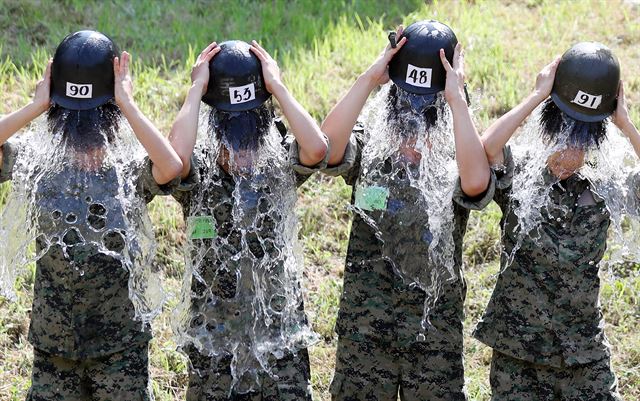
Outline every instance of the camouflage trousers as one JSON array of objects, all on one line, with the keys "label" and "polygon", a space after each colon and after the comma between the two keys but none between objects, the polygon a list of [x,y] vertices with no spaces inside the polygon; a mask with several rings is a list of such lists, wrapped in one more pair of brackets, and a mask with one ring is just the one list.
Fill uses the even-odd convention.
[{"label": "camouflage trousers", "polygon": [[344,338],[339,338],[336,359],[336,369],[330,389],[333,401],[396,401],[399,396],[401,401],[465,401],[463,357],[461,353],[427,350],[422,343],[415,343],[407,347],[397,347],[387,344],[378,344],[367,341],[355,341]]},{"label": "camouflage trousers", "polygon": [[60,357],[35,349],[34,356],[32,378],[32,384],[26,399],[31,401],[148,401],[153,399],[148,389],[149,380],[148,367],[148,343],[144,342],[120,352],[97,358],[78,360],[72,360]]},{"label": "camouflage trousers", "polygon": [[188,388],[186,397],[186,401],[312,401],[312,397],[310,373],[310,365],[308,352],[305,348],[294,355],[290,354],[277,361],[273,372],[277,379],[265,374],[260,377],[261,387],[259,391],[253,391],[248,393],[238,394],[231,392],[232,378],[230,364],[232,358],[226,358],[219,362],[215,362],[212,358],[203,355],[194,350],[187,351],[190,363]]},{"label": "camouflage trousers", "polygon": [[609,358],[583,365],[558,368],[554,367],[539,365],[508,356],[494,350],[491,365],[490,380],[492,391],[492,401],[623,401],[617,390],[617,381],[611,369]]}]

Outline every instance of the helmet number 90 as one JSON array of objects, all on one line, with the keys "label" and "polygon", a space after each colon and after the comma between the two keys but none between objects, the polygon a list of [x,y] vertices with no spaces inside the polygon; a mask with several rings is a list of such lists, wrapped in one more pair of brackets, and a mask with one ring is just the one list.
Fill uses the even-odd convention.
[{"label": "helmet number 90", "polygon": [[66,96],[74,98],[92,98],[92,84],[78,84],[67,82],[66,87]]},{"label": "helmet number 90", "polygon": [[238,87],[229,87],[229,91],[230,101],[231,104],[236,104],[248,102],[255,99],[255,87],[254,83],[250,83],[250,84]]},{"label": "helmet number 90", "polygon": [[411,64],[407,64],[407,72],[405,82],[411,85],[420,87],[431,88],[432,68],[423,68],[417,67]]},{"label": "helmet number 90", "polygon": [[592,109],[597,109],[602,101],[602,95],[595,96],[579,90],[575,98],[572,102],[584,107]]}]

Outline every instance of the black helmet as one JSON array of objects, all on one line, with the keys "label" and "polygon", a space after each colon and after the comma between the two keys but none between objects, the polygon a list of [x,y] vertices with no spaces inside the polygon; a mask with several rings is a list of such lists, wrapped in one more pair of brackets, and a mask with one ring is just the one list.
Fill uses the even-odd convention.
[{"label": "black helmet", "polygon": [[52,65],[51,86],[51,98],[53,102],[65,108],[73,110],[88,110],[102,105],[114,98],[114,83],[113,60],[118,53],[117,48],[111,39],[99,32],[88,30],[82,30],[69,35],[62,41],[56,50]]},{"label": "black helmet", "polygon": [[407,41],[389,63],[389,76],[396,85],[408,92],[423,95],[430,95],[444,90],[446,81],[446,72],[441,62],[439,52],[441,48],[445,50],[445,54],[450,63],[453,59],[454,49],[458,42],[454,32],[446,25],[433,20],[414,22],[406,28],[399,39],[406,37]]},{"label": "black helmet", "polygon": [[244,111],[253,109],[259,106],[269,99],[271,95],[266,89],[262,72],[261,61],[251,52],[249,44],[243,41],[234,40],[224,42],[220,44],[221,51],[212,59],[209,66],[210,70],[210,77],[206,94],[201,98],[204,102],[213,107],[223,111]]},{"label": "black helmet", "polygon": [[574,119],[585,122],[595,122],[604,120],[614,112],[617,104],[617,94],[620,78],[620,69],[618,61],[609,48],[602,44],[595,42],[583,42],[575,45],[565,52],[558,65],[551,97],[559,109]]}]

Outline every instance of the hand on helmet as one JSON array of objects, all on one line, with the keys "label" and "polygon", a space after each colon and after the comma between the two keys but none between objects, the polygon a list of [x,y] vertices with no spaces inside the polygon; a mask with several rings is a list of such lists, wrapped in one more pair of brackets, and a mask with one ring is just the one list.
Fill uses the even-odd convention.
[{"label": "hand on helmet", "polygon": [[554,60],[543,68],[538,74],[536,78],[536,82],[534,91],[535,95],[539,97],[540,101],[546,99],[551,93],[553,86],[555,78],[556,71],[560,60],[560,56],[557,56]]},{"label": "hand on helmet", "polygon": [[129,68],[130,61],[131,57],[130,54],[124,51],[120,58],[115,56],[114,61],[115,86],[114,90],[116,104],[121,108],[133,102],[133,86]]},{"label": "hand on helmet", "polygon": [[260,61],[262,66],[262,70],[266,88],[270,93],[274,93],[278,86],[282,86],[281,73],[277,62],[253,39],[250,49]]},{"label": "hand on helmet", "polygon": [[446,57],[444,49],[440,49],[440,58],[446,72],[445,98],[449,104],[459,101],[466,103],[466,98],[464,90],[464,53],[459,42],[455,48],[453,56],[453,65],[450,64]]},{"label": "hand on helmet", "polygon": [[216,42],[212,42],[201,52],[192,68],[191,75],[192,84],[200,86],[202,90],[202,95],[206,94],[209,78],[210,78],[209,63],[214,56],[219,53],[221,49]]},{"label": "hand on helmet", "polygon": [[[374,62],[368,69],[366,73],[375,85],[382,85],[388,82],[390,78],[389,79],[388,65],[391,60],[407,41],[407,37],[403,37],[397,44],[395,48],[392,48],[390,42],[385,48]],[[401,24],[396,31],[396,37],[399,38],[402,34],[404,29]]]},{"label": "hand on helmet", "polygon": [[624,86],[622,81],[620,81],[618,92],[617,103],[616,109],[612,115],[612,121],[623,133],[623,134],[627,135],[628,129],[632,124],[624,95]]},{"label": "hand on helmet", "polygon": [[52,59],[49,60],[42,79],[37,83],[34,97],[32,102],[37,106],[39,111],[42,112],[46,111],[49,107],[51,102],[50,98],[51,76],[52,63]]}]

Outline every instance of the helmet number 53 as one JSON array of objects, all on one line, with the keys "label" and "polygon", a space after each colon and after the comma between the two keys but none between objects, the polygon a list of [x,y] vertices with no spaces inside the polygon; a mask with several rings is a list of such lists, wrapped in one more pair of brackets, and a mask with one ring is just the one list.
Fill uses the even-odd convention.
[{"label": "helmet number 53", "polygon": [[92,98],[92,84],[78,84],[67,82],[66,87],[66,94],[68,97],[79,98]]},{"label": "helmet number 53", "polygon": [[229,91],[230,101],[231,104],[235,104],[244,103],[255,99],[255,86],[252,82],[250,84],[238,87],[229,87]]},{"label": "helmet number 53", "polygon": [[411,64],[407,64],[407,72],[405,82],[411,85],[420,87],[431,88],[432,68],[423,68],[417,67]]}]

